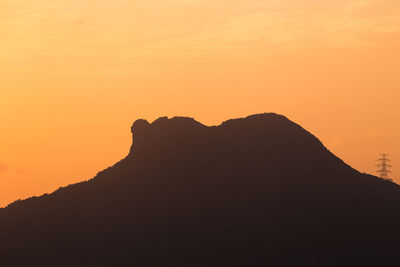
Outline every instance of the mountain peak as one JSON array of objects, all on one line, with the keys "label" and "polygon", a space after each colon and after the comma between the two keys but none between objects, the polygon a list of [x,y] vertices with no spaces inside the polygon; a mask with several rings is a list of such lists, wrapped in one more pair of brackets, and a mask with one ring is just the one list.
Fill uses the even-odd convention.
[{"label": "mountain peak", "polygon": [[202,124],[194,119],[195,118],[186,117],[174,116],[176,117],[169,118],[166,116],[162,117],[160,117],[151,123],[144,119],[139,119],[134,122],[131,128],[133,134],[134,134],[138,131],[143,131],[141,130],[151,128],[172,127],[183,127],[200,126],[207,127]]},{"label": "mountain peak", "polygon": [[78,266],[235,266],[381,266],[383,262],[398,263],[399,213],[400,190],[398,186],[390,182],[357,172],[335,156],[314,136],[282,115],[270,113],[229,120],[217,126],[206,126],[188,117],[160,118],[151,123],[140,118],[132,125],[133,143],[129,156],[88,181],[66,187],[48,195],[15,203],[0,211],[0,252],[3,266],[75,266],[78,261]]},{"label": "mountain peak", "polygon": [[[130,160],[135,155],[147,160],[172,160],[171,164],[175,164],[190,155],[195,154],[201,155],[207,150],[212,154],[219,155],[212,150],[225,151],[224,153],[232,153],[244,158],[242,162],[246,161],[245,157],[252,155],[258,155],[259,164],[263,164],[272,168],[274,164],[280,164],[281,159],[286,159],[288,163],[298,168],[334,170],[352,169],[331,153],[317,138],[297,124],[291,121],[287,117],[274,113],[263,113],[249,116],[244,118],[230,119],[217,126],[206,126],[190,117],[161,117],[150,123],[146,120],[140,119],[134,122],[132,127],[133,141],[129,156]],[[309,166],[308,162],[313,162],[314,167]]]},{"label": "mountain peak", "polygon": [[140,131],[147,128],[151,125],[147,120],[143,119],[139,119],[135,121],[131,128],[132,133],[135,133],[136,131]]},{"label": "mountain peak", "polygon": [[186,117],[175,117],[171,118],[165,117],[160,117],[151,123],[143,119],[139,119],[135,121],[131,128],[133,140],[130,155],[134,152],[137,153],[138,151],[145,150],[150,151],[152,147],[158,146],[160,147],[180,138],[188,137],[188,133],[189,134],[197,129],[204,128],[208,128],[192,118]]}]

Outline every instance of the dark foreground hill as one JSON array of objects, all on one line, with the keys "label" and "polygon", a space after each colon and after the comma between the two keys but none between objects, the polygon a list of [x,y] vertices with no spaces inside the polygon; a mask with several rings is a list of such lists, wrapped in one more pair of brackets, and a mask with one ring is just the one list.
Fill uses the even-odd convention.
[{"label": "dark foreground hill", "polygon": [[400,266],[400,188],[396,184],[357,172],[332,154],[311,134],[282,116],[271,114],[264,114],[228,121],[217,127],[207,127],[189,118],[160,118],[151,124],[144,120],[137,120],[133,126],[133,146],[128,156],[114,166],[99,173],[94,179],[60,189],[51,194],[16,202],[0,211],[0,266],[199,266],[255,267],[260,266]]}]

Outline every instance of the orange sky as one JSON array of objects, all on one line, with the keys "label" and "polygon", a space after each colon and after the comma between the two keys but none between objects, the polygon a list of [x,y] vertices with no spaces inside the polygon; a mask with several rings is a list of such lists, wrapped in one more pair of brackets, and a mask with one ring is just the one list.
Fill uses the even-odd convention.
[{"label": "orange sky", "polygon": [[360,171],[372,172],[378,154],[383,152],[391,154],[395,173],[400,181],[400,0],[136,0],[68,0],[0,0],[0,207],[16,199],[53,191],[59,187],[93,177],[99,171],[113,164],[128,153],[131,141],[130,126],[136,118],[155,119],[160,116],[186,115],[191,116],[208,125],[217,124],[226,119],[262,112],[277,112],[285,115],[318,136],[333,152]]}]

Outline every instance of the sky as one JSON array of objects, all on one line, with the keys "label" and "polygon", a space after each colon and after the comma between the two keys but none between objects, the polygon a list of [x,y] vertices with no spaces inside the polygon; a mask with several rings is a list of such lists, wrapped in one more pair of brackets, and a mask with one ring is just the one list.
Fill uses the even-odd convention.
[{"label": "sky", "polygon": [[136,119],[143,118],[151,121],[162,116],[190,116],[207,125],[217,125],[226,119],[246,116],[254,113],[273,112],[283,114],[314,134],[334,153],[359,171],[373,173],[380,153],[389,153],[393,167],[392,179],[400,183],[400,0],[119,0],[0,0],[0,206],[4,206],[15,200],[54,191],[59,187],[92,178],[98,172],[126,156],[131,144],[130,126]]}]

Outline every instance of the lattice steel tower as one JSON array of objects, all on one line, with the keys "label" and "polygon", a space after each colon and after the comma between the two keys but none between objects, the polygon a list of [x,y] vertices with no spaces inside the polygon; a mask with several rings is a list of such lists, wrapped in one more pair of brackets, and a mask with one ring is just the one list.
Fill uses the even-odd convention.
[{"label": "lattice steel tower", "polygon": [[379,164],[377,166],[379,169],[377,171],[378,174],[381,179],[390,180],[389,176],[389,172],[390,173],[392,172],[389,170],[392,166],[389,164],[390,160],[388,157],[390,155],[386,154],[381,154],[381,158],[378,159]]}]

